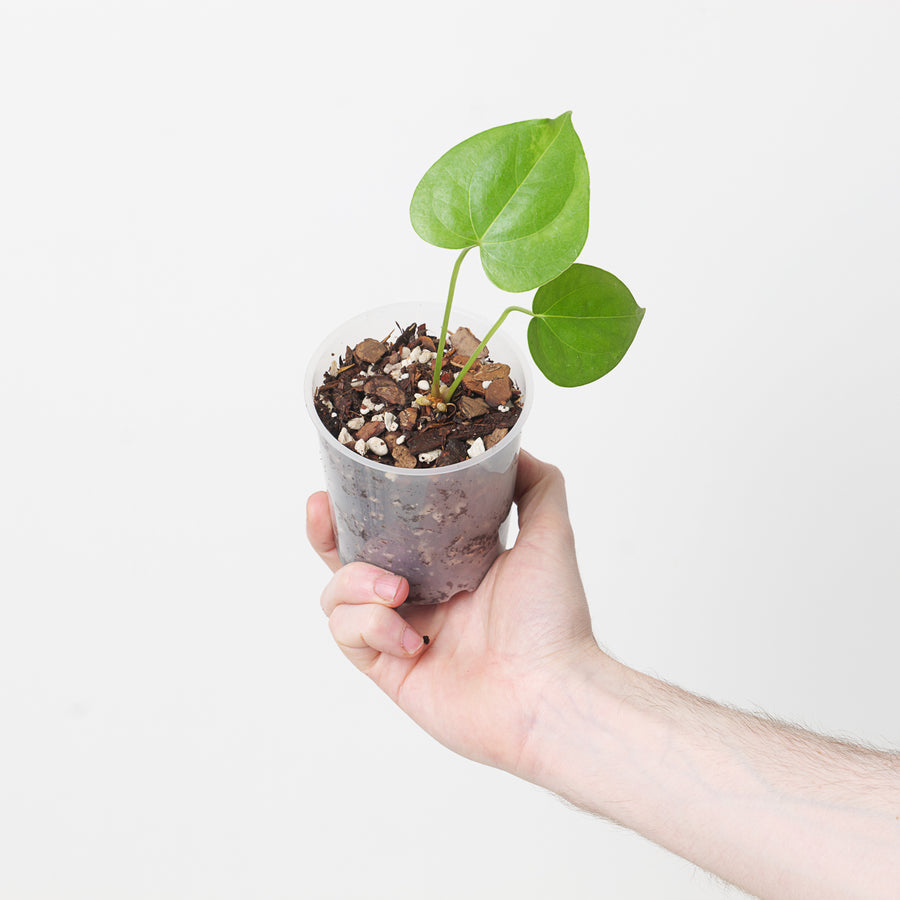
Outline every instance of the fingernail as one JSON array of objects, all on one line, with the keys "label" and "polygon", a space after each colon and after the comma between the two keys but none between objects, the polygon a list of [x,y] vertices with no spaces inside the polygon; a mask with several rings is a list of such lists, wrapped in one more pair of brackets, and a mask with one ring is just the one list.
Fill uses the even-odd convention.
[{"label": "fingernail", "polygon": [[396,597],[401,585],[401,577],[394,575],[386,574],[381,576],[375,581],[374,588],[375,594],[380,598],[388,602],[392,602]]},{"label": "fingernail", "polygon": [[401,638],[401,643],[404,649],[408,654],[412,655],[417,652],[424,642],[422,638],[410,627],[406,627]]}]

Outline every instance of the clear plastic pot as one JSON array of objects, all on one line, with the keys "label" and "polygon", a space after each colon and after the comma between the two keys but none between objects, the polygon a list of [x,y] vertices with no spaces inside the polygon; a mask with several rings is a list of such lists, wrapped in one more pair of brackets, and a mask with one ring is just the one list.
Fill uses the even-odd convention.
[{"label": "clear plastic pot", "polygon": [[[427,322],[429,333],[438,335],[444,311],[441,305],[409,302],[390,305],[369,311],[344,323],[324,340],[309,363],[305,381],[306,406],[318,436],[339,555],[343,563],[361,559],[408,578],[411,604],[441,603],[463,590],[474,590],[505,546],[508,519],[514,491],[520,436],[530,407],[529,372],[511,343],[498,332],[489,343],[490,359],[510,365],[511,376],[522,394],[523,411],[508,435],[488,451],[467,461],[435,469],[410,469],[388,466],[365,458],[340,443],[324,428],[313,405],[314,392],[334,358],[367,337],[382,338],[399,325]],[[483,337],[492,324],[475,315],[453,309],[450,330],[463,325]]]}]

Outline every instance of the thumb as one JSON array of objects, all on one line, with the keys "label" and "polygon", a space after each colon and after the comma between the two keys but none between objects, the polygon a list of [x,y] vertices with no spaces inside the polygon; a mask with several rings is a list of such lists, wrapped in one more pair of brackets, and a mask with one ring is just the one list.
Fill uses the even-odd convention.
[{"label": "thumb", "polygon": [[525,451],[521,451],[519,456],[515,494],[515,501],[517,505],[520,537],[528,539],[548,540],[573,539],[566,496],[564,476],[557,467],[541,461]]}]

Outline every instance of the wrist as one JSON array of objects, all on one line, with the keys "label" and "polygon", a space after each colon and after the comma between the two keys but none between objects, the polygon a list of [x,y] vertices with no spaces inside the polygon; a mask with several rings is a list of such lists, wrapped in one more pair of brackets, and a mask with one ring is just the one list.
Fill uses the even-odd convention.
[{"label": "wrist", "polygon": [[628,705],[625,701],[639,675],[606,654],[592,642],[590,646],[561,662],[556,675],[543,683],[535,706],[534,725],[521,755],[515,774],[555,793],[574,804],[600,812],[591,798],[606,795],[608,782],[627,743],[623,738]]}]

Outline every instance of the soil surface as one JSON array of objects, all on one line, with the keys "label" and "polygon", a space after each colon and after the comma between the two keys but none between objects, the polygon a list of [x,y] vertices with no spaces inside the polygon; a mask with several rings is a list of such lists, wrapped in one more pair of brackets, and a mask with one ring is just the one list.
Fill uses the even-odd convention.
[{"label": "soil surface", "polygon": [[[398,336],[392,340],[390,335],[383,340],[368,337],[336,356],[315,393],[315,407],[321,420],[333,437],[367,458],[386,465],[407,468],[432,468],[455,464],[483,453],[505,437],[521,413],[521,393],[511,379],[509,366],[489,360],[486,347],[448,403],[430,396],[438,338],[429,334],[426,325],[414,323],[404,328],[397,324]],[[444,389],[454,380],[480,342],[468,329],[462,327],[451,333],[444,353],[442,381]]]}]

